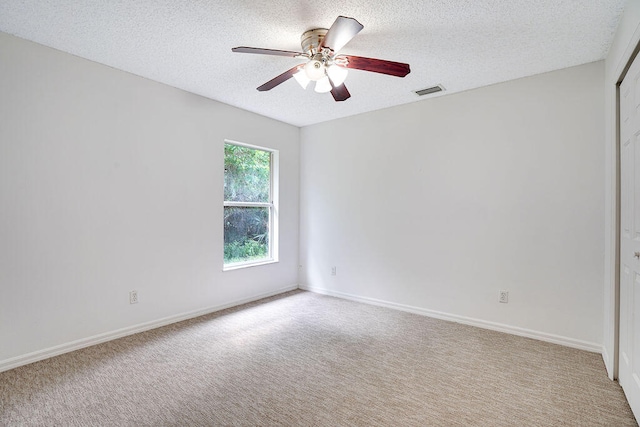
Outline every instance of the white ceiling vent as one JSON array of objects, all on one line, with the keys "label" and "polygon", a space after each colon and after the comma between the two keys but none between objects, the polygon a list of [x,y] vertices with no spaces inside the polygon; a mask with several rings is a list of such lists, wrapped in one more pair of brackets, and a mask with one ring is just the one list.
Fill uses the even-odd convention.
[{"label": "white ceiling vent", "polygon": [[415,91],[416,95],[423,96],[439,92],[444,91],[444,87],[442,85],[438,85],[436,86]]}]

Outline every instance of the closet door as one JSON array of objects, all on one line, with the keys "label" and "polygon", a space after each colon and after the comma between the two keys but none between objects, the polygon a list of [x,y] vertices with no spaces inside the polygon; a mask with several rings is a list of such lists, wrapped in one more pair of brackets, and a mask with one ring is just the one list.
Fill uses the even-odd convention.
[{"label": "closet door", "polygon": [[620,305],[619,380],[636,418],[640,420],[640,55],[634,61],[620,87],[620,145],[621,197],[620,264]]}]

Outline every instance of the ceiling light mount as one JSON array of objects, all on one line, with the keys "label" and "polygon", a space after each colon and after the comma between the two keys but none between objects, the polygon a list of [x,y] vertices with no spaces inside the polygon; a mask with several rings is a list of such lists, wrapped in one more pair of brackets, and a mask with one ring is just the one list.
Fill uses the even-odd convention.
[{"label": "ceiling light mount", "polygon": [[328,31],[328,29],[320,28],[309,30],[303,33],[301,37],[301,45],[303,52],[307,53],[311,58],[318,53],[322,42]]}]

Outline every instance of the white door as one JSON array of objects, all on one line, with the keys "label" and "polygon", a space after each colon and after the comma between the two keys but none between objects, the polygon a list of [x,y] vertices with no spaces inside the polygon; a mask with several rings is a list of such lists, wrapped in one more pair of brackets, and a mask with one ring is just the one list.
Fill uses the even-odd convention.
[{"label": "white door", "polygon": [[619,382],[623,388],[632,409],[637,419],[640,419],[640,55],[634,61],[620,87],[620,141],[621,199],[620,274],[620,326],[619,349]]}]

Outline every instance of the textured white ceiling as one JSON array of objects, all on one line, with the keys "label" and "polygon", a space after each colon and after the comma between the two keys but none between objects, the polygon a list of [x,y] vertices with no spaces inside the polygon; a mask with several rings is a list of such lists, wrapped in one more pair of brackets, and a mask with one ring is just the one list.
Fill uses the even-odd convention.
[{"label": "textured white ceiling", "polygon": [[[340,0],[271,0],[0,0],[0,30],[69,53],[298,126],[306,125],[421,100],[413,91],[440,84],[445,87],[448,94],[517,78],[600,60],[606,56],[626,0]],[[340,53],[409,63],[412,71],[406,78],[399,78],[351,69],[346,84],[353,97],[337,104],[329,93],[316,94],[310,84],[305,92],[293,78],[268,92],[258,92],[255,88],[300,62],[294,58],[232,53],[234,45],[300,51],[300,35],[307,29],[330,26],[338,15],[354,17],[365,27]]]}]

